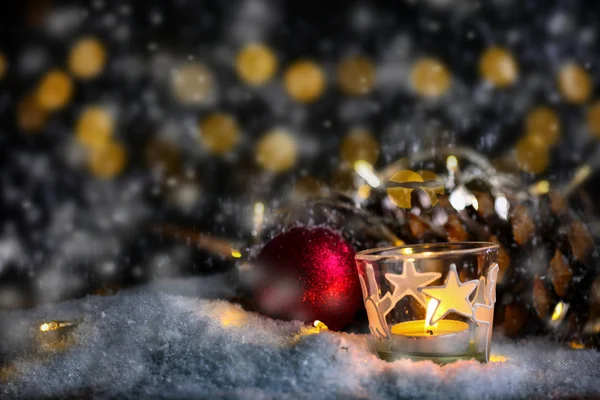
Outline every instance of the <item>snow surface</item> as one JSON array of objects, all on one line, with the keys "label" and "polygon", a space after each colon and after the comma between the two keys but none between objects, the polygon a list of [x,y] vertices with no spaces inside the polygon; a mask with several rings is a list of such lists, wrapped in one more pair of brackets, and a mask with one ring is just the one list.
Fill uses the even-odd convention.
[{"label": "snow surface", "polygon": [[[380,360],[367,349],[366,335],[324,332],[311,335],[297,335],[304,329],[302,323],[276,321],[257,314],[246,312],[236,305],[216,298],[226,298],[232,295],[224,276],[208,278],[180,279],[108,297],[93,296],[82,299],[22,312],[0,313],[0,398],[47,397],[191,398],[296,399],[360,398],[369,399],[405,398],[547,398],[570,397],[600,397],[600,353],[592,350],[572,350],[539,338],[516,343],[496,338],[492,353],[506,357],[506,361],[482,364],[469,360],[441,366],[428,362],[398,361],[391,363]],[[43,320],[67,320],[76,318],[82,320],[78,326],[61,336],[50,333],[42,334],[36,329]]]}]

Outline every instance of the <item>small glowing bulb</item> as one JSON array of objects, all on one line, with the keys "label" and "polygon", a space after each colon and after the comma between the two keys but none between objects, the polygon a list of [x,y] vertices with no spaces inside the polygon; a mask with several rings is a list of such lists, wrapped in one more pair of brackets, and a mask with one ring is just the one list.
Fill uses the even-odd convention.
[{"label": "small glowing bulb", "polygon": [[500,196],[495,199],[494,208],[496,212],[501,219],[506,220],[508,219],[508,216],[510,207],[510,203],[508,202],[507,198],[503,196]]},{"label": "small glowing bulb", "polygon": [[552,321],[558,322],[562,321],[566,314],[569,308],[569,305],[561,301],[556,304],[556,305],[553,311],[551,318]]},{"label": "small glowing bulb", "polygon": [[381,183],[380,180],[374,172],[372,164],[363,160],[359,160],[354,163],[354,169],[358,175],[366,181],[371,187],[375,188],[379,187]]},{"label": "small glowing bulb", "polygon": [[406,255],[410,255],[413,254],[414,251],[413,248],[409,248],[411,247],[403,249],[402,248],[402,253]]},{"label": "small glowing bulb", "polygon": [[508,359],[508,357],[500,355],[491,355],[489,361],[493,363],[505,363]]},{"label": "small glowing bulb", "polygon": [[319,330],[328,330],[328,329],[327,325],[319,320],[315,320],[313,324],[315,328],[316,328]]},{"label": "small glowing bulb", "polygon": [[360,186],[357,191],[358,196],[363,199],[367,199],[370,197],[371,191],[371,186],[370,186],[367,184]]},{"label": "small glowing bulb", "polygon": [[40,326],[40,331],[45,332],[50,330],[50,327],[48,323],[45,323]]},{"label": "small glowing bulb", "polygon": [[456,157],[452,155],[448,157],[446,163],[447,169],[453,172],[457,169],[458,165],[458,161]]},{"label": "small glowing bulb", "polygon": [[265,208],[263,203],[262,202],[258,202],[254,204],[253,227],[252,235],[254,236],[258,236],[262,230],[263,226],[264,218],[264,214]]},{"label": "small glowing bulb", "polygon": [[232,250],[231,252],[231,256],[234,258],[238,259],[242,257],[241,251],[240,253],[238,250]]}]

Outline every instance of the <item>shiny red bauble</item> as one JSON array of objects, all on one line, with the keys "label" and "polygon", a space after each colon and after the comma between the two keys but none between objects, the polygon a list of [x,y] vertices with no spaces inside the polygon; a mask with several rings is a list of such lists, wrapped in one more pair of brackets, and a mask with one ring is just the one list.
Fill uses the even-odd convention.
[{"label": "shiny red bauble", "polygon": [[361,290],[354,259],[355,252],[351,245],[336,232],[326,227],[295,227],[276,236],[264,246],[254,261],[250,288],[258,311],[274,318],[300,320],[310,323],[318,319],[325,323],[330,329],[339,330],[351,322],[362,303]]}]

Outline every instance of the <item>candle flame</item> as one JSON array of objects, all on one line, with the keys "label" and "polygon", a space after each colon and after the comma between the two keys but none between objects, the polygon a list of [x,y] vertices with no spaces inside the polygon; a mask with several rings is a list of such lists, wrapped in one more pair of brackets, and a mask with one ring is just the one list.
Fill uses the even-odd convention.
[{"label": "candle flame", "polygon": [[431,320],[437,307],[439,303],[439,301],[435,299],[430,299],[428,303],[426,316],[425,323],[425,332],[430,331],[433,333],[437,327],[437,323],[432,325],[431,324]]}]

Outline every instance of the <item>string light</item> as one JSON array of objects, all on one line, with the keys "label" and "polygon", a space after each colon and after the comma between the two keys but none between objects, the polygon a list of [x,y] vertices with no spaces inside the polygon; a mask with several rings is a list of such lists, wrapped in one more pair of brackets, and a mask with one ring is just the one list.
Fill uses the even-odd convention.
[{"label": "string light", "polygon": [[258,142],[256,148],[256,161],[262,168],[275,173],[281,173],[291,168],[296,162],[298,149],[296,141],[290,132],[282,129],[275,129],[266,133]]},{"label": "string light", "polygon": [[231,253],[230,253],[232,257],[238,259],[242,257],[242,253],[240,251],[236,250],[232,250]]},{"label": "string light", "polygon": [[39,327],[40,332],[49,332],[58,330],[64,328],[74,327],[74,326],[78,325],[78,321],[49,321],[41,324]]},{"label": "string light", "polygon": [[592,80],[588,72],[578,64],[572,62],[564,65],[560,70],[558,74],[558,87],[561,94],[567,102],[575,104],[581,104],[587,101],[591,95],[592,91]]},{"label": "string light", "polygon": [[450,73],[444,64],[440,61],[434,58],[427,57],[419,60],[413,65],[410,75],[410,81],[413,88],[419,95],[426,98],[435,99],[440,97],[446,93],[450,87],[451,81]]},{"label": "string light", "polygon": [[372,164],[364,160],[359,160],[354,163],[354,169],[358,175],[366,181],[371,187],[376,188],[380,186],[381,182],[374,171]]},{"label": "string light", "polygon": [[325,74],[319,65],[313,61],[305,60],[300,60],[290,65],[287,69],[284,76],[284,84],[286,91],[290,97],[297,101],[304,103],[308,103],[316,101],[322,94],[325,88]]},{"label": "string light", "polygon": [[341,145],[341,157],[343,161],[353,166],[357,161],[362,160],[371,164],[375,164],[379,155],[379,144],[370,132],[366,130],[358,128],[350,131],[343,139]]},{"label": "string light", "polygon": [[553,322],[555,325],[560,323],[564,318],[569,308],[569,305],[560,301],[556,304],[551,317],[552,324]]},{"label": "string light", "polygon": [[171,80],[171,87],[174,95],[182,104],[192,106],[197,106],[208,102],[214,90],[214,80],[212,72],[204,64],[197,62],[189,62],[180,66],[172,73]]},{"label": "string light", "polygon": [[236,58],[236,67],[238,75],[245,83],[256,86],[264,84],[271,79],[277,70],[278,62],[277,58],[272,49],[263,44],[250,44],[243,48],[238,54]]},{"label": "string light", "polygon": [[40,83],[36,93],[38,104],[44,109],[50,111],[55,111],[64,107],[71,99],[73,91],[73,84],[71,78],[62,70],[55,69],[48,72],[44,77]]},{"label": "string light", "polygon": [[106,145],[113,135],[114,125],[114,121],[112,115],[104,108],[100,106],[89,106],[81,113],[75,127],[75,136],[79,144],[88,149],[98,149]]},{"label": "string light", "polygon": [[90,79],[96,77],[103,71],[107,58],[105,49],[101,42],[95,38],[89,37],[78,40],[71,49],[68,60],[69,69],[74,76],[83,79]]},{"label": "string light", "polygon": [[479,71],[482,77],[493,85],[499,88],[504,88],[510,86],[516,81],[518,74],[518,67],[515,59],[510,51],[504,48],[496,46],[492,46],[484,51],[479,62]]},{"label": "string light", "polygon": [[337,72],[337,80],[340,87],[343,92],[348,95],[356,96],[368,94],[372,90],[376,80],[376,71],[373,62],[365,56],[358,55],[354,55],[343,60],[338,67]]},{"label": "string light", "polygon": [[239,143],[240,139],[239,127],[234,117],[229,114],[220,112],[217,112],[206,115],[202,120],[199,126],[200,139],[203,147],[212,154],[221,155],[228,153]]},{"label": "string light", "polygon": [[252,235],[257,236],[261,234],[264,221],[264,216],[265,210],[264,203],[258,202],[254,204],[253,222],[253,226]]}]

